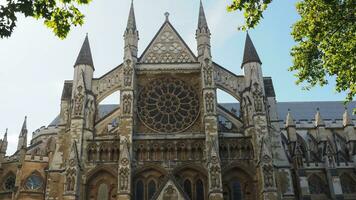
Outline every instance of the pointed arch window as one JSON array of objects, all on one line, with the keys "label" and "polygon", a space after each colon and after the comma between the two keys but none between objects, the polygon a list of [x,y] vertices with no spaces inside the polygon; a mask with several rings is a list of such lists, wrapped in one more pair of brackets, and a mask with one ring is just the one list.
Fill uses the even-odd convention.
[{"label": "pointed arch window", "polygon": [[7,176],[4,182],[4,186],[3,184],[5,190],[7,191],[11,191],[14,190],[15,186],[15,175],[11,174]]},{"label": "pointed arch window", "polygon": [[348,175],[347,174],[343,174],[340,178],[342,189],[343,193],[348,194],[356,193],[356,181]]},{"label": "pointed arch window", "polygon": [[310,194],[327,194],[328,190],[327,191],[326,186],[323,182],[320,177],[314,174],[309,177],[308,182],[309,186]]},{"label": "pointed arch window", "polygon": [[241,185],[239,181],[233,181],[231,186],[232,190],[232,199],[235,200],[240,200],[244,199],[242,197],[242,189]]},{"label": "pointed arch window", "polygon": [[100,184],[98,192],[97,200],[109,200],[109,192],[107,184],[101,183],[103,184]]},{"label": "pointed arch window", "polygon": [[137,180],[135,191],[135,200],[143,200],[144,198],[144,185],[142,181],[143,180],[139,180],[138,182]]},{"label": "pointed arch window", "polygon": [[151,180],[148,184],[148,200],[151,200],[154,195],[156,191],[156,185],[155,181]]},{"label": "pointed arch window", "polygon": [[184,185],[184,190],[191,200],[192,198],[192,185],[190,180],[188,179],[187,178],[184,182],[183,187]]},{"label": "pointed arch window", "polygon": [[196,182],[196,195],[195,193],[196,197],[196,200],[204,200],[204,187],[203,183],[199,178]]}]

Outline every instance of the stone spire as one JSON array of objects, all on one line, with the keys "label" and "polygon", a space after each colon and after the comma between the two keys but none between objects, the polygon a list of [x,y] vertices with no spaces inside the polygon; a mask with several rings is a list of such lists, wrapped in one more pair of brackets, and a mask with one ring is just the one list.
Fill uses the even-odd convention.
[{"label": "stone spire", "polygon": [[197,47],[198,53],[198,58],[200,58],[204,55],[204,51],[206,51],[206,48],[210,53],[210,31],[208,27],[202,2],[200,0],[200,6],[198,22],[198,26],[196,32]]},{"label": "stone spire", "polygon": [[352,126],[353,124],[353,123],[349,114],[348,113],[347,109],[346,107],[343,115],[343,125],[344,127],[348,126]]},{"label": "stone spire", "polygon": [[325,124],[323,120],[319,111],[319,108],[317,108],[317,111],[315,117],[315,126],[317,127],[321,126],[325,126]]},{"label": "stone spire", "polygon": [[288,111],[286,119],[286,127],[295,126],[294,120],[291,114],[289,108]]},{"label": "stone spire", "polygon": [[208,25],[207,23],[205,14],[202,2],[201,0],[200,1],[199,17],[198,22],[198,29],[205,29],[206,31],[209,30]]},{"label": "stone spire", "polygon": [[27,117],[26,115],[21,129],[21,131],[19,137],[17,150],[19,150],[23,148],[26,148],[27,146],[27,131],[28,133],[27,126]]},{"label": "stone spire", "polygon": [[129,13],[129,15],[127,23],[126,31],[132,30],[131,31],[133,32],[137,30],[135,16],[134,10],[133,1],[131,1],[131,5]]},{"label": "stone spire", "polygon": [[87,34],[84,41],[78,56],[74,66],[75,67],[79,65],[88,65],[92,67],[94,70],[94,66],[91,52],[89,43],[88,34]]},{"label": "stone spire", "polygon": [[124,58],[126,61],[128,54],[127,56],[127,52],[130,52],[131,56],[135,58],[137,58],[138,41],[139,39],[136,23],[134,9],[133,1],[131,1],[131,4],[128,18],[127,25],[124,35],[124,42],[125,44],[124,49]]},{"label": "stone spire", "polygon": [[291,142],[295,142],[297,141],[296,126],[294,122],[294,120],[291,114],[289,108],[288,110],[287,116],[286,118],[286,122],[287,134],[288,138]]},{"label": "stone spire", "polygon": [[6,141],[7,143],[7,139],[8,129],[6,128],[4,136],[3,141]]},{"label": "stone spire", "polygon": [[256,63],[262,64],[256,50],[250,37],[248,33],[247,33],[246,37],[244,50],[243,61],[241,66],[243,69],[243,66],[247,63],[254,62],[258,62]]}]

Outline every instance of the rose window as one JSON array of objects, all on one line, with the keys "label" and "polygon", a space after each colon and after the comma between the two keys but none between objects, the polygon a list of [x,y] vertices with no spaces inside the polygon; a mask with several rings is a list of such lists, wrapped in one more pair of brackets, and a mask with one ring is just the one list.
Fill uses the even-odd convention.
[{"label": "rose window", "polygon": [[180,132],[191,126],[197,118],[199,113],[199,100],[196,91],[181,80],[169,78],[155,79],[142,89],[139,95],[138,102],[138,113],[139,117],[144,124],[151,129],[157,132],[165,132],[169,133],[176,132]]}]

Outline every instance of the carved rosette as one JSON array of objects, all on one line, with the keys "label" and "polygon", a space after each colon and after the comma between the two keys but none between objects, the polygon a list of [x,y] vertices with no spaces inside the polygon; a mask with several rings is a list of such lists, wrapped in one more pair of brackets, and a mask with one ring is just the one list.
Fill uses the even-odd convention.
[{"label": "carved rosette", "polygon": [[195,122],[199,115],[199,99],[196,91],[182,80],[171,78],[160,78],[152,81],[140,91],[138,99],[138,115],[143,124],[152,130],[156,132],[174,133],[183,131],[190,127]]}]

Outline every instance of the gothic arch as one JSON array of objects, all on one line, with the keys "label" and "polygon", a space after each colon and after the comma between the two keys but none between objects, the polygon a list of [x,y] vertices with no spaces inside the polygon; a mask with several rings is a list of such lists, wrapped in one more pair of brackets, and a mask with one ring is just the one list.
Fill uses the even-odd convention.
[{"label": "gothic arch", "polygon": [[155,194],[161,186],[163,182],[165,176],[167,176],[167,172],[162,167],[154,165],[149,165],[135,171],[134,173],[133,180],[133,193],[134,199],[141,200],[150,200]]},{"label": "gothic arch", "polygon": [[345,172],[340,175],[340,179],[342,190],[344,194],[356,194],[356,181],[355,176],[352,176],[352,174],[349,174]]},{"label": "gothic arch", "polygon": [[225,196],[229,199],[238,199],[242,198],[248,200],[256,199],[257,189],[257,185],[258,185],[256,181],[255,172],[251,166],[249,167],[246,165],[235,162],[222,170],[222,180],[224,196]]},{"label": "gothic arch", "polygon": [[307,178],[309,187],[309,191],[311,195],[319,196],[325,199],[328,199],[329,194],[329,190],[327,182],[324,178],[319,175],[321,174],[311,173]]},{"label": "gothic arch", "polygon": [[1,189],[0,190],[9,191],[9,190],[13,190],[15,186],[16,175],[15,174],[13,171],[10,171],[6,173],[5,176],[2,177],[1,187],[0,187]]},{"label": "gothic arch", "polygon": [[[117,174],[111,169],[107,167],[99,167],[89,172],[87,177],[88,177],[86,184],[86,199],[89,200],[96,200],[103,196],[108,197],[109,200],[114,200],[116,199],[117,189]],[[101,189],[104,188],[104,190]]]}]

